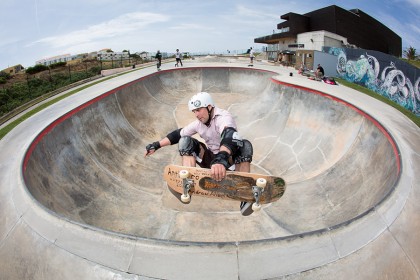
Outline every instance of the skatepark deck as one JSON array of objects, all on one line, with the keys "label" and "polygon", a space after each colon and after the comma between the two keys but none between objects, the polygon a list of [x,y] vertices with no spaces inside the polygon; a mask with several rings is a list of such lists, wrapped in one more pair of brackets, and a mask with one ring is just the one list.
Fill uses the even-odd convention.
[{"label": "skatepark deck", "polygon": [[[201,63],[196,60],[179,69],[163,65],[161,71],[155,73],[155,67],[138,70],[90,87],[40,112],[17,127],[0,142],[1,174],[0,197],[2,213],[0,219],[0,272],[8,279],[29,275],[36,279],[53,279],[54,275],[64,275],[63,279],[112,279],[116,277],[131,279],[135,276],[154,279],[259,279],[286,276],[292,279],[334,279],[358,276],[362,279],[386,275],[402,275],[407,279],[419,279],[420,249],[413,232],[419,232],[419,178],[419,128],[394,109],[344,86],[332,86],[289,74],[293,69],[260,64],[250,68],[244,63]],[[143,157],[144,147],[149,143],[158,140],[177,127],[182,127],[195,118],[186,106],[188,98],[199,91],[207,91],[213,95],[216,105],[232,112],[243,137],[249,139],[254,145],[252,172],[279,176],[286,180],[288,187],[283,199],[263,207],[260,213],[246,217],[240,216],[238,203],[197,197],[187,205],[181,204],[168,190],[161,175],[165,165],[179,162],[176,146],[166,147],[147,159]],[[192,261],[195,269],[185,274],[185,264]],[[17,269],[23,261],[28,264],[20,273]]]}]

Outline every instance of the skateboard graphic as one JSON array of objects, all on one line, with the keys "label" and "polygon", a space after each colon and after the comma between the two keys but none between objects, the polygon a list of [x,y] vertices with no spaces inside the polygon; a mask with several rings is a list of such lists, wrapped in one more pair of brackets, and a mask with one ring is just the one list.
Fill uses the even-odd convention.
[{"label": "skateboard graphic", "polygon": [[221,181],[212,180],[210,169],[172,165],[167,165],[164,170],[164,178],[169,188],[180,194],[180,198],[182,202],[187,203],[191,200],[191,195],[196,195],[229,200],[253,202],[252,208],[255,212],[261,209],[261,204],[267,204],[279,200],[283,195],[285,191],[285,182],[282,178],[273,176],[251,173],[228,171],[225,178]]}]

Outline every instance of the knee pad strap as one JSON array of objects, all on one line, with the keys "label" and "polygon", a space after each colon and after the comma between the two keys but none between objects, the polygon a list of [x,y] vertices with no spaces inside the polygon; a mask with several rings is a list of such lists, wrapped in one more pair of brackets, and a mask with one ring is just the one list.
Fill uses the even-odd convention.
[{"label": "knee pad strap", "polygon": [[189,136],[184,136],[180,138],[178,145],[180,155],[183,156],[187,155],[188,156],[198,156],[200,150],[198,140],[195,139]]},{"label": "knee pad strap", "polygon": [[229,160],[230,155],[226,152],[224,151],[217,153],[214,159],[212,160],[211,165],[216,164],[222,164],[227,170],[230,167]]},{"label": "knee pad strap", "polygon": [[243,146],[239,148],[238,153],[235,154],[234,161],[236,163],[246,162],[250,162],[252,161],[253,151],[253,147],[250,141],[249,141],[245,139],[243,141]]}]

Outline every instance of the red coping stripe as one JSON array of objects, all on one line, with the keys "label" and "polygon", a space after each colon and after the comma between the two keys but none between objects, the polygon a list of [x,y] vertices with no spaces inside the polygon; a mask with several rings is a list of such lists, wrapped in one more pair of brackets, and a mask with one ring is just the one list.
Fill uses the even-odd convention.
[{"label": "red coping stripe", "polygon": [[102,94],[83,104],[63,115],[50,124],[39,134],[36,137],[29,147],[25,155],[22,167],[23,175],[27,167],[28,162],[35,148],[45,135],[47,135],[56,126],[78,112],[101,100],[102,99],[123,89],[153,76],[174,71],[198,70],[207,69],[226,69],[254,71],[267,72],[275,74],[275,72],[259,69],[252,69],[244,67],[221,67],[219,66],[215,67],[210,66],[206,67],[187,67],[175,69],[170,69],[152,73],[150,74],[134,80]]},{"label": "red coping stripe", "polygon": [[[153,73],[132,81],[102,94],[79,106],[58,118],[39,133],[29,147],[25,155],[22,167],[23,175],[26,169],[29,159],[38,143],[42,140],[42,138],[46,135],[56,126],[72,116],[73,115],[106,97],[119,91],[131,85],[156,75],[160,75],[167,72],[178,71],[210,69],[226,69],[265,72],[276,74],[275,72],[261,69],[253,69],[242,67],[210,67],[187,67],[179,69],[171,69]],[[271,78],[272,81],[278,84],[282,84],[291,87],[297,88],[309,92],[314,93],[333,100],[353,109],[368,119],[378,127],[387,138],[393,147],[394,153],[397,159],[398,175],[400,172],[400,158],[397,146],[395,142],[387,130],[374,118],[365,112],[351,104],[343,100],[325,93],[309,88],[279,81],[275,79]]]}]

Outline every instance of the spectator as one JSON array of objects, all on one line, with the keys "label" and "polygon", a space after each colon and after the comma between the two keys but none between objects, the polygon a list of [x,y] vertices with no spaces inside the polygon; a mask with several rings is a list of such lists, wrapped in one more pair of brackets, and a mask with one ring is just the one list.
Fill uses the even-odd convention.
[{"label": "spectator", "polygon": [[252,47],[250,49],[250,54],[249,52],[250,56],[250,66],[253,66],[253,61],[255,56],[254,55],[254,51]]},{"label": "spectator", "polygon": [[316,78],[320,78],[319,79],[323,78],[324,74],[324,70],[322,66],[319,64],[318,65],[316,72]]},{"label": "spectator", "polygon": [[157,70],[160,71],[161,69],[160,70],[161,65],[162,53],[161,55],[160,50],[158,50],[156,54],[155,58],[157,61]]},{"label": "spectator", "polygon": [[182,59],[182,53],[178,50],[180,49],[176,49],[175,58],[176,56],[176,62],[175,67],[179,67],[179,62],[181,65],[182,66],[183,66]]}]

